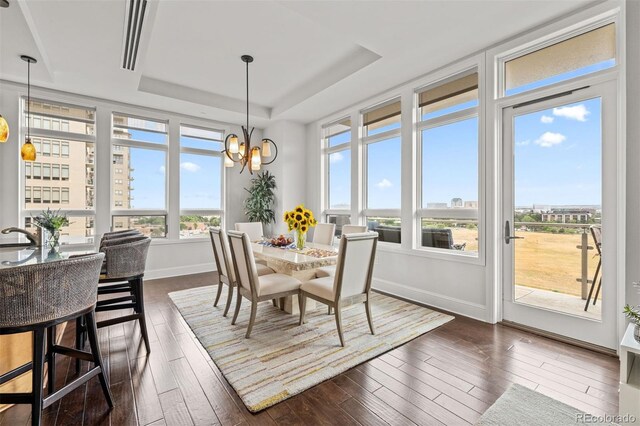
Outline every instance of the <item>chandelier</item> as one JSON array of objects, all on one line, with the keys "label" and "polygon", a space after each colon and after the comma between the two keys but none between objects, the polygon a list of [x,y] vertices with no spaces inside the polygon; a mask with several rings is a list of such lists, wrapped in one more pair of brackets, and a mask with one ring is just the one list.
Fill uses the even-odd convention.
[{"label": "chandelier", "polygon": [[[244,141],[240,143],[238,136],[232,133],[225,137],[223,154],[225,155],[224,163],[225,167],[232,167],[237,163],[241,165],[240,174],[248,167],[250,173],[260,170],[262,165],[267,165],[273,163],[277,157],[278,151],[277,146],[273,140],[266,138],[262,139],[261,146],[251,146],[251,138],[254,128],[249,128],[249,63],[253,62],[253,57],[249,55],[242,55],[241,59],[246,65],[246,111],[247,122],[246,127],[242,126]],[[264,160],[271,157],[269,161]],[[271,149],[273,146],[273,154]]]}]

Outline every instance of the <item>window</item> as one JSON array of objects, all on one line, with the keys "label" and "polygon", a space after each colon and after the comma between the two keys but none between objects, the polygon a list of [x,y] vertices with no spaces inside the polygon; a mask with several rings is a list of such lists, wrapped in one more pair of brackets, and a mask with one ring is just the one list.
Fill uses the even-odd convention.
[{"label": "window", "polygon": [[581,34],[506,61],[504,65],[504,91],[507,96],[520,93],[612,67],[616,65],[616,31],[615,24],[611,23]]},{"label": "window", "polygon": [[25,203],[31,203],[31,187],[25,187]]},{"label": "window", "polygon": [[[32,126],[31,131],[38,161],[25,166],[25,203],[21,214],[24,218],[39,214],[43,209],[50,208],[55,210],[60,209],[65,213],[73,212],[74,218],[73,223],[63,231],[61,243],[65,244],[77,238],[86,239],[88,230],[86,226],[87,221],[92,222],[95,215],[94,206],[94,193],[87,190],[87,182],[93,178],[93,169],[86,167],[86,152],[93,153],[95,148],[95,110],[86,107],[66,105],[66,109],[57,103],[32,99],[30,104]],[[65,188],[56,187],[60,181],[65,181]],[[26,99],[21,104],[26,114]],[[36,186],[35,183],[43,183],[48,186]],[[68,126],[62,126],[63,121],[67,121]],[[31,188],[29,198],[27,188]]]},{"label": "window", "polygon": [[385,226],[389,233],[389,238],[381,241],[396,243],[401,243],[401,223],[400,219],[401,199],[401,137],[400,133],[401,111],[401,105],[399,100],[393,100],[362,112],[362,129],[365,158],[364,170],[365,176],[365,213],[367,223],[370,229],[376,230],[381,226]]},{"label": "window", "polygon": [[[112,208],[118,209],[117,216],[123,219],[116,222],[114,214],[113,224],[133,224],[146,222],[144,218],[153,217],[155,231],[148,234],[154,237],[166,237],[166,177],[167,145],[168,139],[166,122],[114,113],[112,117],[112,175],[116,174],[116,168],[122,170],[116,184],[115,178],[110,182],[113,193]],[[122,210],[127,210],[126,215]],[[155,223],[162,220],[161,224]]]},{"label": "window", "polygon": [[429,249],[455,250],[477,256],[478,246],[479,169],[478,74],[474,71],[428,87],[418,93],[418,106],[419,169],[421,173],[419,199],[417,246]]},{"label": "window", "polygon": [[327,212],[342,213],[348,215],[351,205],[351,122],[350,118],[346,118],[324,126],[323,149],[325,157],[326,169],[326,186],[327,190],[326,201]]},{"label": "window", "polygon": [[351,224],[350,215],[348,214],[327,214],[326,219],[327,223],[331,223],[336,225],[336,236],[342,236],[342,229],[343,225],[347,225]]},{"label": "window", "polygon": [[152,238],[166,238],[166,215],[150,215],[146,216],[140,215],[131,216],[127,215],[112,215],[112,227],[115,229],[137,229],[143,234]]},{"label": "window", "polygon": [[221,152],[223,145],[224,131],[207,129],[191,126],[182,125],[180,129],[180,144],[181,148],[180,159],[180,238],[208,237],[208,227],[213,226],[220,226],[223,212],[223,160]]},{"label": "window", "polygon": [[32,175],[32,164],[31,162],[27,162],[26,164],[25,162],[25,178],[30,178]]}]

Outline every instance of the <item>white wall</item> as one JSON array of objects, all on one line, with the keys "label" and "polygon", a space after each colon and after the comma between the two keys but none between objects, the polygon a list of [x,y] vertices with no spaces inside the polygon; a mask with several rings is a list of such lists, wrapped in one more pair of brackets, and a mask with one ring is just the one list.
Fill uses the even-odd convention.
[{"label": "white wall", "polygon": [[[96,169],[98,187],[96,201],[96,235],[110,230],[109,187],[99,183],[110,182],[110,115],[113,110],[120,112],[167,119],[175,123],[183,122],[207,127],[220,128],[241,135],[240,127],[232,124],[216,122],[182,115],[178,113],[148,109],[109,101],[32,87],[32,97],[95,107],[97,116]],[[20,194],[19,173],[21,162],[19,151],[23,141],[20,137],[18,114],[20,96],[26,95],[26,87],[22,85],[0,80],[0,112],[8,121],[11,131],[10,140],[0,146],[0,228],[15,226],[21,227],[19,218],[20,208]],[[210,271],[215,269],[209,238],[186,240],[174,238],[154,239],[148,255],[146,277],[155,278]],[[243,174],[239,174],[239,166],[225,170],[226,187],[225,202],[226,206],[225,227],[232,228],[235,222],[246,220],[242,204],[247,194],[243,188],[248,187],[250,176],[246,169]],[[178,193],[170,190],[179,187],[179,180],[170,177],[167,183],[170,191],[168,205],[169,214],[175,217],[179,211]],[[262,129],[256,129],[253,136],[259,142],[262,137]],[[172,144],[179,142],[170,140],[170,152]]]}]

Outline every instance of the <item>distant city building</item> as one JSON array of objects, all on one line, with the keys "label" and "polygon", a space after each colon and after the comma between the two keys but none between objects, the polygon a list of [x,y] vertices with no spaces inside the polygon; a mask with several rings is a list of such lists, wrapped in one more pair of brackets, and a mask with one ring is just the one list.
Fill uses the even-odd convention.
[{"label": "distant city building", "polygon": [[542,213],[541,218],[542,222],[569,223],[573,222],[584,223],[588,222],[595,214],[595,209],[584,208],[582,209],[552,209]]},{"label": "distant city building", "polygon": [[427,208],[430,209],[444,209],[448,208],[448,207],[447,203],[435,202],[431,202],[433,203],[427,203]]},{"label": "distant city building", "polygon": [[451,202],[451,206],[452,208],[463,207],[463,200],[460,198],[452,198]]},{"label": "distant city building", "polygon": [[478,202],[476,201],[465,201],[464,204],[464,208],[475,209],[479,208],[478,207]]}]

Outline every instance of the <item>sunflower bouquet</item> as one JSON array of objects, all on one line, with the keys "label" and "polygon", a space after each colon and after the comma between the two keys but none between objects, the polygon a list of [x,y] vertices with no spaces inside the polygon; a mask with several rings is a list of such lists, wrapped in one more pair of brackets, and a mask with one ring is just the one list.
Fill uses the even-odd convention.
[{"label": "sunflower bouquet", "polygon": [[290,211],[286,211],[284,214],[284,221],[287,223],[289,231],[295,231],[297,236],[296,243],[296,247],[300,249],[304,248],[305,236],[310,227],[315,227],[317,223],[312,211],[305,209],[303,204],[300,204]]}]

